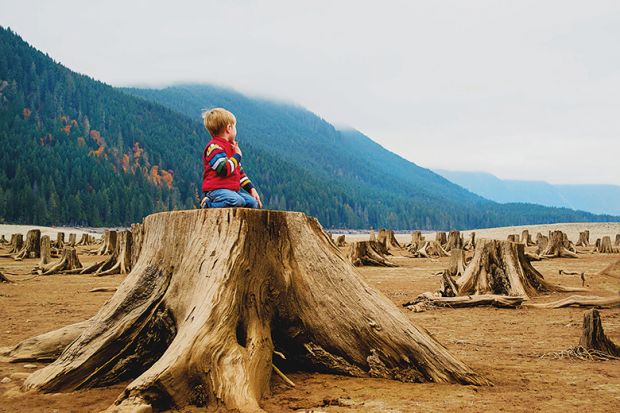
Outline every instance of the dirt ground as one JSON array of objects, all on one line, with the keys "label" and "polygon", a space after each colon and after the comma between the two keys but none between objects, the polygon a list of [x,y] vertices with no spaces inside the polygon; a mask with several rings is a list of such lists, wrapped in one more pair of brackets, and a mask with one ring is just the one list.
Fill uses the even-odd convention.
[{"label": "dirt ground", "polygon": [[[545,310],[528,308],[514,309],[479,308],[465,309],[437,309],[421,313],[414,313],[403,308],[403,312],[418,326],[423,327],[460,359],[494,383],[493,387],[481,387],[439,384],[411,384],[379,379],[363,379],[321,374],[288,373],[297,386],[289,389],[276,375],[272,380],[272,394],[263,400],[263,408],[270,412],[312,411],[337,412],[419,412],[450,411],[469,412],[492,411],[523,412],[541,411],[550,412],[610,412],[620,410],[620,360],[598,361],[539,358],[544,353],[564,350],[578,344],[585,309],[576,308]],[[9,258],[0,258],[0,270],[16,281],[12,284],[0,284],[0,347],[12,345],[31,336],[91,317],[113,293],[90,293],[91,288],[118,285],[124,277],[61,276],[35,277],[25,275],[38,261],[33,259],[16,262]],[[0,412],[88,412],[104,410],[111,405],[127,383],[120,383],[112,387],[57,394],[22,393],[19,388],[32,369],[24,366],[31,364],[42,368],[42,363],[0,363],[0,379],[9,378],[10,382],[0,384]],[[361,277],[399,306],[423,292],[437,290],[440,278],[432,274],[446,267],[447,259],[416,259],[404,257],[404,253],[397,253],[393,260],[400,266],[396,268],[363,267],[358,270]],[[558,275],[558,270],[585,271],[589,295],[617,295],[620,290],[620,278],[593,275],[619,258],[620,254],[583,254],[577,259],[555,259],[532,263],[547,279],[563,286],[581,286],[579,276]],[[620,344],[620,308],[600,310],[606,334]],[[553,294],[535,298],[534,302],[552,301],[571,294]],[[83,264],[92,263],[102,257],[80,255]]]}]

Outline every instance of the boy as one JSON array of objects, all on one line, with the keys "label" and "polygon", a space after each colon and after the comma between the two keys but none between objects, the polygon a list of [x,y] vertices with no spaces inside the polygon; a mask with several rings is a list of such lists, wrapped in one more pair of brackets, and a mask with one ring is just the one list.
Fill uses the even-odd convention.
[{"label": "boy", "polygon": [[203,162],[204,168],[202,190],[206,195],[201,202],[201,207],[206,208],[240,207],[255,208],[262,208],[262,204],[257,191],[254,187],[241,166],[242,153],[236,141],[236,117],[230,112],[221,108],[214,108],[203,113],[204,125],[212,137],[203,151]]}]

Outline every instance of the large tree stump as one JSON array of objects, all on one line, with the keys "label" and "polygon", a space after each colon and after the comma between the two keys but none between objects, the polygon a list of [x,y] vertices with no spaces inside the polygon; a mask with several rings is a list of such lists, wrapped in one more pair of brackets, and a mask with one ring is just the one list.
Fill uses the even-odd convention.
[{"label": "large tree stump", "polygon": [[553,231],[550,237],[546,246],[539,255],[548,258],[559,258],[561,257],[576,258],[578,257],[576,253],[567,249],[565,241],[565,234],[561,231]]},{"label": "large tree stump", "polygon": [[[582,291],[582,289],[574,289],[554,285],[544,280],[543,276],[532,266],[525,256],[523,244],[496,240],[480,239],[477,244],[473,258],[467,266],[463,275],[454,282],[457,288],[456,296],[488,294],[530,297],[544,292],[563,291]],[[444,284],[443,289],[449,290],[448,286]]]},{"label": "large tree stump", "polygon": [[604,236],[601,240],[595,251],[600,253],[604,253],[608,254],[615,253],[618,251],[612,247],[612,245],[611,240],[609,236]]},{"label": "large tree stump", "polygon": [[465,251],[461,249],[451,249],[450,256],[447,270],[448,274],[452,277],[459,277],[464,274],[466,266]]},{"label": "large tree stump", "polygon": [[585,247],[589,247],[589,230],[586,230],[579,233],[579,238],[576,244],[576,246]]},{"label": "large tree stump", "polygon": [[517,243],[521,242],[518,234],[509,234],[507,237],[507,241]]},{"label": "large tree stump", "polygon": [[469,238],[464,247],[465,250],[470,250],[475,249],[476,241],[476,233],[472,231],[469,236]]},{"label": "large tree stump", "polygon": [[370,230],[369,241],[376,241],[376,235],[374,229],[371,228]]},{"label": "large tree stump", "polygon": [[129,230],[117,231],[114,251],[107,259],[93,264],[87,267],[74,270],[67,272],[71,274],[93,274],[99,276],[122,274],[120,275],[126,274],[132,269],[132,234]]},{"label": "large tree stump", "polygon": [[117,238],[117,231],[113,230],[109,230],[105,229],[103,237],[103,242],[98,251],[97,249],[96,255],[104,255],[111,254],[115,251]]},{"label": "large tree stump", "polygon": [[418,250],[423,244],[425,240],[423,235],[422,235],[421,231],[413,231],[411,235],[412,239],[410,244],[408,248],[410,252],[414,252]]},{"label": "large tree stump", "polygon": [[620,234],[616,234],[615,239],[614,246],[620,246]]},{"label": "large tree stump", "polygon": [[382,243],[386,247],[388,251],[395,249],[400,249],[401,247],[395,236],[394,231],[389,229],[380,228],[378,236],[378,242]]},{"label": "large tree stump", "polygon": [[445,232],[436,232],[435,241],[439,242],[439,244],[443,247],[447,242],[447,237]]},{"label": "large tree stump", "polygon": [[526,247],[536,245],[532,240],[531,235],[529,232],[530,231],[526,229],[522,231],[521,237],[521,241]]},{"label": "large tree stump", "polygon": [[460,232],[455,230],[451,230],[449,233],[447,241],[444,249],[449,252],[453,249],[463,249],[464,245],[463,239],[461,236]]},{"label": "large tree stump", "polygon": [[44,267],[41,271],[42,275],[51,275],[55,274],[64,273],[77,269],[82,268],[82,265],[77,255],[77,250],[73,247],[65,246],[62,251],[62,253],[59,260]]},{"label": "large tree stump", "polygon": [[14,259],[21,260],[27,258],[40,258],[40,253],[41,231],[38,229],[34,229],[27,232],[26,240],[21,250],[15,255]]},{"label": "large tree stump", "polygon": [[10,246],[9,244],[8,254],[16,254],[20,252],[22,250],[24,242],[23,240],[23,236],[21,233],[11,234]]},{"label": "large tree stump", "polygon": [[224,407],[242,412],[258,412],[260,399],[269,389],[274,349],[282,352],[287,360],[278,362],[283,369],[318,371],[365,377],[376,377],[413,382],[442,382],[480,385],[488,382],[459,361],[422,329],[415,327],[391,301],[365,283],[338,249],[330,241],[318,222],[301,213],[227,208],[159,213],[145,217],[143,247],[137,264],[79,337],[69,345],[54,363],[31,374],[24,384],[25,389],[52,392],[88,388],[133,379],[116,401],[116,408],[122,410],[182,408],[187,405]]},{"label": "large tree stump", "polygon": [[383,254],[379,250],[378,243],[371,241],[359,241],[350,243],[347,249],[346,254],[350,262],[355,266],[377,266],[396,267],[397,265],[387,260]]},{"label": "large tree stump", "polygon": [[536,236],[536,246],[537,246],[536,250],[536,254],[539,255],[545,250],[549,242],[549,237],[542,235],[539,231]]},{"label": "large tree stump", "polygon": [[51,259],[51,243],[50,238],[47,234],[41,237],[40,244],[40,260],[38,266],[39,268],[43,268],[50,263]]},{"label": "large tree stump", "polygon": [[415,253],[413,253],[414,257],[435,258],[450,256],[450,253],[443,248],[438,241],[426,241],[423,246],[418,249]]},{"label": "large tree stump", "polygon": [[67,245],[71,247],[75,247],[77,244],[77,234],[75,233],[70,233],[69,236],[68,240]]},{"label": "large tree stump", "polygon": [[615,357],[620,357],[620,346],[617,345],[605,335],[598,309],[591,309],[584,314],[583,329],[579,344],[582,347],[588,350],[596,350]]},{"label": "large tree stump", "polygon": [[65,245],[65,233],[63,232],[57,232],[56,239],[56,240],[53,245],[53,247],[59,250],[61,250]]},{"label": "large tree stump", "polygon": [[94,237],[94,236],[87,233],[82,233],[81,237],[77,245],[84,246],[92,245],[95,242]]}]

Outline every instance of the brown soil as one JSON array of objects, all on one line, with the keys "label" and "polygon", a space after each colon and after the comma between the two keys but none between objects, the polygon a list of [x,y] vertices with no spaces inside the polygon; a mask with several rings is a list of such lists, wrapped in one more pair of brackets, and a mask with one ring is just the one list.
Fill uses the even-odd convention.
[{"label": "brown soil", "polygon": [[[620,403],[620,359],[606,362],[540,358],[543,353],[564,350],[579,343],[585,309],[567,308],[553,310],[476,308],[452,309],[445,308],[419,313],[404,311],[416,325],[425,328],[462,361],[494,382],[494,387],[480,387],[438,384],[410,384],[378,379],[363,379],[321,374],[286,373],[298,386],[290,389],[276,375],[272,377],[272,395],[263,401],[263,407],[270,412],[310,411],[341,412],[515,411],[520,412],[543,411],[585,411],[592,412],[615,411]],[[23,339],[91,317],[113,293],[89,293],[93,287],[117,286],[125,276],[100,277],[69,275],[31,277],[26,275],[39,259],[25,259],[22,263],[0,257],[0,269],[17,282],[0,286],[0,347],[14,344]],[[0,385],[0,412],[32,411],[43,412],[87,412],[105,410],[128,384],[120,383],[112,387],[61,394],[21,393],[20,387],[28,373],[34,371],[23,366],[42,363],[0,363],[0,380],[8,376],[12,381]],[[363,267],[356,269],[364,279],[391,299],[399,306],[423,292],[437,290],[441,278],[432,274],[446,268],[449,259],[411,259],[397,254],[390,259],[400,266],[395,268]],[[620,258],[620,254],[584,254],[578,259],[555,259],[532,263],[548,281],[567,286],[581,286],[580,276],[558,275],[558,269],[586,273],[586,284],[592,290],[586,294],[606,296],[619,294],[620,278],[592,275]],[[620,344],[620,309],[601,309],[601,316],[606,336]],[[570,295],[557,293],[536,298],[535,302],[551,301]],[[82,264],[88,265],[104,257],[79,254]],[[79,252],[95,247],[79,247]]]}]

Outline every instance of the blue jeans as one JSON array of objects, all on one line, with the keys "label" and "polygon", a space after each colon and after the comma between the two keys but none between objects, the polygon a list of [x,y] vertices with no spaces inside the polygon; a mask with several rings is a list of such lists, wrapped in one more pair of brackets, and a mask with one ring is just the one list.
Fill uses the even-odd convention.
[{"label": "blue jeans", "polygon": [[206,208],[218,208],[235,207],[258,208],[258,202],[251,196],[247,192],[241,191],[236,192],[228,189],[218,189],[207,192],[206,195],[209,199],[206,204]]}]

